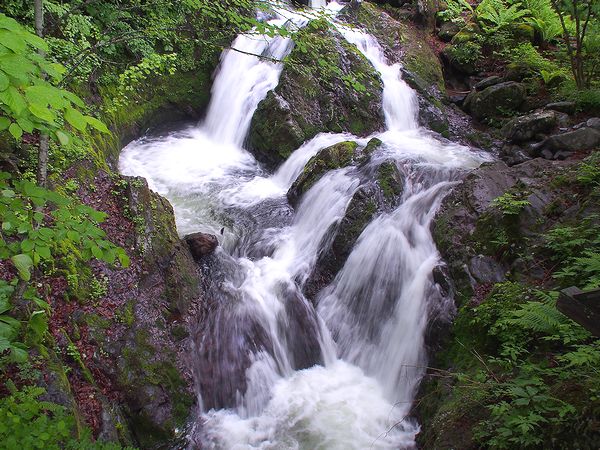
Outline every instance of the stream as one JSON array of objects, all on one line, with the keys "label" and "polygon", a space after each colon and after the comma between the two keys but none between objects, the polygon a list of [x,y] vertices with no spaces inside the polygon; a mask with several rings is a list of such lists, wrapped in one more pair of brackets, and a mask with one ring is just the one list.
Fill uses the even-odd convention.
[{"label": "stream", "polygon": [[[482,153],[450,142],[417,125],[418,102],[415,92],[401,79],[400,64],[389,64],[375,38],[360,30],[334,23],[340,33],[360,50],[382,76],[386,131],[364,139],[347,134],[322,133],[301,145],[274,174],[264,169],[244,146],[251,120],[260,101],[277,85],[284,65],[272,61],[284,58],[294,47],[289,38],[248,35],[239,35],[231,46],[246,53],[226,50],[215,75],[210,107],[203,123],[158,137],[148,136],[131,143],[121,152],[120,169],[123,174],[146,177],[151,188],[167,198],[173,205],[180,235],[200,231],[219,235],[220,245],[215,256],[215,280],[207,293],[219,307],[212,311],[196,345],[196,368],[200,412],[189,438],[191,448],[224,449],[278,449],[335,450],[412,448],[420,426],[409,417],[412,401],[427,363],[424,335],[432,305],[452,305],[433,280],[432,271],[441,262],[430,232],[430,222],[445,195],[464,170],[476,167],[488,158]],[[404,190],[396,210],[378,215],[362,233],[335,279],[319,292],[312,303],[302,291],[320,256],[330,243],[352,197],[380,161],[394,160],[404,178]],[[296,208],[291,207],[285,195],[312,156],[325,147],[351,139],[364,147],[373,136],[384,142],[365,167],[348,167],[328,172],[303,196]],[[311,14],[286,11],[269,19],[275,25],[301,27],[307,24]],[[328,10],[334,15],[342,6],[329,2]],[[325,1],[315,1],[314,7],[325,7]],[[269,57],[261,59],[248,53]]]}]

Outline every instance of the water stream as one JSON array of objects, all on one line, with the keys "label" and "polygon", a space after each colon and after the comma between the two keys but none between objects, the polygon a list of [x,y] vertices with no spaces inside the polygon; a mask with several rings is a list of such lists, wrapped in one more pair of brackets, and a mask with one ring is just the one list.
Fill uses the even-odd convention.
[{"label": "water stream", "polygon": [[[443,297],[431,276],[440,259],[429,231],[431,219],[455,177],[455,169],[476,167],[485,157],[469,149],[443,140],[418,126],[416,94],[401,80],[399,64],[389,65],[377,41],[364,32],[337,24],[338,30],[366,56],[381,75],[384,84],[383,101],[387,130],[376,136],[385,143],[372,160],[394,159],[405,178],[404,195],[397,210],[374,219],[361,235],[339,274],[318,294],[316,311],[301,290],[363,178],[356,167],[330,171],[306,193],[294,211],[284,196],[309,159],[326,146],[351,139],[364,146],[369,141],[346,134],[321,134],[304,144],[273,174],[266,172],[243,146],[253,113],[268,91],[276,87],[283,67],[270,58],[281,59],[293,49],[292,40],[241,34],[232,46],[244,52],[225,51],[217,72],[207,117],[202,124],[164,136],[143,138],[128,145],[121,154],[120,167],[123,174],[145,176],[152,188],[173,203],[180,235],[202,230],[216,234],[225,229],[216,258],[221,278],[207,294],[217,299],[218,308],[210,318],[197,345],[200,414],[191,441],[210,449],[303,449],[310,450],[411,448],[419,428],[407,415],[426,360],[423,341],[430,305]],[[275,24],[300,27],[307,23],[308,15],[289,12],[272,20]],[[312,1],[313,6],[325,7],[325,1]],[[247,53],[268,56],[263,60]],[[334,13],[340,7],[330,4]]]}]

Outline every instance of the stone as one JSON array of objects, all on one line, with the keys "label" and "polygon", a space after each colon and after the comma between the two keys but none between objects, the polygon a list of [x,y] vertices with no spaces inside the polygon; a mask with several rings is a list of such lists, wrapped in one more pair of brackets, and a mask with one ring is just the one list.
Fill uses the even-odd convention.
[{"label": "stone", "polygon": [[455,35],[461,30],[461,24],[456,22],[450,21],[442,24],[438,33],[439,38],[446,42],[450,42]]},{"label": "stone", "polygon": [[576,103],[568,101],[558,102],[548,103],[545,107],[545,109],[552,110],[568,114],[574,114],[576,111]]},{"label": "stone", "polygon": [[569,153],[587,150],[600,146],[600,131],[590,127],[584,127],[572,131],[561,134],[551,136],[544,141],[540,148],[540,155],[548,159],[564,159]]},{"label": "stone", "polygon": [[508,112],[518,110],[525,101],[526,95],[526,90],[523,84],[511,81],[496,84],[486,88],[481,91],[472,91],[465,100],[463,107],[475,118],[480,121],[504,115]]},{"label": "stone", "polygon": [[484,255],[476,255],[469,261],[469,270],[472,277],[479,283],[497,283],[505,281],[506,268],[492,258]]},{"label": "stone", "polygon": [[486,78],[485,78],[474,85],[474,89],[478,91],[480,91],[488,87],[501,83],[503,80],[503,78],[499,76],[491,76]]},{"label": "stone", "polygon": [[501,149],[499,156],[508,166],[513,166],[524,162],[531,159],[527,152],[522,148],[517,145],[505,144]]},{"label": "stone", "polygon": [[586,123],[587,127],[592,128],[596,130],[600,131],[600,118],[596,117],[592,118],[590,118]]},{"label": "stone", "polygon": [[508,141],[513,142],[523,142],[532,140],[540,133],[549,133],[557,124],[557,118],[554,111],[542,111],[515,118],[503,127],[502,131]]},{"label": "stone", "polygon": [[218,240],[215,235],[199,232],[185,236],[184,240],[188,245],[194,260],[199,261],[204,257],[213,253],[218,246]]}]

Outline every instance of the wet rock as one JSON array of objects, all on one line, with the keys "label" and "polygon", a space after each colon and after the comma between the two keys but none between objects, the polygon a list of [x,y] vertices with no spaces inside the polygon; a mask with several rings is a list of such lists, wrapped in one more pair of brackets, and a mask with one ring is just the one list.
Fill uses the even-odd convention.
[{"label": "wet rock", "polygon": [[574,114],[576,111],[576,102],[564,101],[562,102],[558,102],[548,103],[545,107],[545,109],[556,111],[568,114]]},{"label": "wet rock", "polygon": [[517,111],[525,101],[526,97],[526,90],[523,84],[511,81],[496,84],[486,88],[481,91],[472,91],[465,100],[464,105],[465,110],[469,112],[478,120],[485,120],[504,115],[509,111]]},{"label": "wet rock", "polygon": [[547,133],[557,126],[557,119],[555,111],[542,111],[515,118],[503,127],[502,131],[508,141],[513,142],[522,142],[532,140],[540,133]]},{"label": "wet rock", "polygon": [[196,261],[200,261],[204,257],[213,253],[219,244],[216,236],[210,234],[198,232],[185,236],[184,240],[188,245],[190,249],[192,255]]},{"label": "wet rock", "polygon": [[503,78],[499,76],[491,76],[486,78],[485,78],[474,85],[474,89],[478,91],[480,91],[491,86],[501,83],[503,80]]},{"label": "wet rock", "polygon": [[359,237],[368,225],[380,212],[392,210],[397,207],[403,192],[404,182],[403,176],[394,161],[383,161],[370,176],[374,181],[359,188],[353,196],[340,223],[334,233],[330,246],[325,248],[319,258],[314,271],[306,283],[304,291],[309,298],[315,299],[316,295],[324,286],[328,285],[343,266],[355,245]]},{"label": "wet rock", "polygon": [[[272,167],[277,166],[304,142],[320,132],[349,132],[358,136],[366,136],[382,129],[385,122],[381,106],[382,84],[379,75],[365,57],[338,33],[329,29],[322,21],[313,21],[309,26],[299,32],[296,39],[299,43],[288,57],[278,85],[259,105],[253,117],[248,138],[250,147],[258,159]],[[310,52],[302,51],[307,47],[322,54],[326,62],[321,66]],[[355,89],[348,80],[359,82],[362,89]],[[336,67],[339,71],[330,70],[329,67]]]},{"label": "wet rock", "polygon": [[357,143],[352,141],[345,141],[326,148],[320,151],[313,157],[309,161],[300,175],[293,183],[287,194],[287,198],[292,206],[296,206],[303,194],[307,192],[324,174],[331,170],[338,169],[349,165],[356,161],[359,155]]}]

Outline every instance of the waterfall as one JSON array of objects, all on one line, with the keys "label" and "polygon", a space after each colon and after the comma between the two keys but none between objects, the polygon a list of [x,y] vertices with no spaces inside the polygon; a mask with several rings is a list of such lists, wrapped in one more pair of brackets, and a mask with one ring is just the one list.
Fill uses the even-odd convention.
[{"label": "waterfall", "polygon": [[[328,172],[305,194],[294,212],[284,196],[309,160],[319,150],[342,141],[354,140],[363,146],[369,141],[346,134],[320,134],[297,149],[273,175],[265,172],[243,145],[256,106],[277,84],[283,67],[278,61],[290,52],[293,44],[289,39],[243,34],[223,54],[215,78],[211,103],[204,123],[164,136],[143,138],[128,145],[121,154],[120,167],[122,173],[147,177],[150,185],[174,205],[179,233],[225,230],[215,259],[221,278],[213,282],[210,295],[218,299],[205,327],[203,340],[196,343],[197,377],[204,406],[189,439],[208,449],[395,449],[412,447],[419,426],[407,416],[426,361],[424,337],[429,305],[441,297],[431,273],[440,260],[429,230],[432,217],[452,183],[454,169],[477,167],[485,158],[467,148],[440,140],[418,126],[416,93],[401,79],[400,64],[389,64],[376,40],[364,32],[337,24],[337,29],[367,57],[383,80],[383,105],[387,131],[375,135],[385,143],[374,158],[393,160],[404,175],[405,187],[399,208],[375,218],[362,233],[336,278],[320,292],[316,311],[302,293],[302,287],[313,270],[321,252],[331,241],[353,195],[361,187],[362,169],[352,167]],[[309,15],[286,11],[271,23],[300,27],[306,25]],[[311,7],[326,7],[326,1],[311,1]],[[329,3],[332,12],[339,10],[339,4]]]}]

